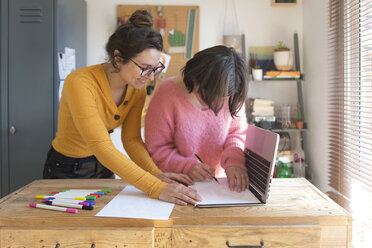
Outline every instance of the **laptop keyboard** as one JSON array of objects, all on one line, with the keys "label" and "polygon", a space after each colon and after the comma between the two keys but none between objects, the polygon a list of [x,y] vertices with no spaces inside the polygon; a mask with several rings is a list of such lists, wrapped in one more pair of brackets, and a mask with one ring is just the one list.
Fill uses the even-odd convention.
[{"label": "laptop keyboard", "polygon": [[270,173],[270,162],[252,151],[246,148],[245,150],[246,166],[247,169],[250,182],[251,183],[258,189],[262,191],[264,193],[266,189],[266,183]]}]

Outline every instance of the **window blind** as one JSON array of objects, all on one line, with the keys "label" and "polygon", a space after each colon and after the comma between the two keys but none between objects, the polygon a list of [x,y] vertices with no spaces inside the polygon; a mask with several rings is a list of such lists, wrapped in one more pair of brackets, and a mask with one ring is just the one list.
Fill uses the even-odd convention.
[{"label": "window blind", "polygon": [[329,105],[328,119],[329,129],[328,141],[329,145],[329,185],[334,190],[328,194],[353,215],[353,247],[372,247],[372,0],[329,0],[329,29],[328,33],[329,49],[328,57],[329,65],[329,89],[328,93]]}]

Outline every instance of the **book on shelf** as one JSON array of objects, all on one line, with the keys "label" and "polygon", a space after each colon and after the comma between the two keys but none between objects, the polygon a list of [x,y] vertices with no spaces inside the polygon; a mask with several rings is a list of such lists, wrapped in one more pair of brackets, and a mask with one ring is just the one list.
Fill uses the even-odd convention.
[{"label": "book on shelf", "polygon": [[270,105],[272,106],[263,106],[265,105],[260,106],[255,105],[254,104],[253,109],[252,115],[274,115],[274,106]]},{"label": "book on shelf", "polygon": [[268,109],[266,110],[254,110],[252,113],[252,115],[257,116],[259,115],[270,116],[274,115],[274,109]]},{"label": "book on shelf", "polygon": [[255,123],[257,123],[263,121],[270,122],[274,122],[276,121],[276,117],[273,115],[256,115],[252,117],[252,121]]},{"label": "book on shelf", "polygon": [[272,106],[274,103],[274,101],[268,99],[258,98],[254,98],[253,101],[253,106]]},{"label": "book on shelf", "polygon": [[301,74],[300,71],[266,71],[264,77],[264,79],[299,79],[301,78]]},{"label": "book on shelf", "polygon": [[257,98],[253,98],[255,99],[249,99],[249,110],[253,116],[273,116],[274,114],[274,101],[267,99]]}]

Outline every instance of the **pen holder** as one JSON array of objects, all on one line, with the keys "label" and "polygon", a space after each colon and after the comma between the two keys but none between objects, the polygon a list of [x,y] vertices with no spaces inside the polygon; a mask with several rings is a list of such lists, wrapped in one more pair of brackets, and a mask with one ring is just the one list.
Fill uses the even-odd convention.
[{"label": "pen holder", "polygon": [[287,105],[282,105],[280,109],[281,111],[281,127],[284,129],[286,129],[291,127],[291,106]]}]

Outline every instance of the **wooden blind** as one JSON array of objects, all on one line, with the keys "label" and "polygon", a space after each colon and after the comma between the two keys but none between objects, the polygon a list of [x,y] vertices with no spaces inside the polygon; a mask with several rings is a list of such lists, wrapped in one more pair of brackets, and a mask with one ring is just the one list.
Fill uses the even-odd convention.
[{"label": "wooden blind", "polygon": [[329,64],[329,134],[328,138],[329,144],[329,185],[335,190],[329,195],[341,205],[350,211],[353,217],[353,247],[372,247],[372,0],[329,0],[329,54],[328,58]]}]

